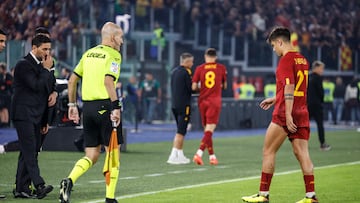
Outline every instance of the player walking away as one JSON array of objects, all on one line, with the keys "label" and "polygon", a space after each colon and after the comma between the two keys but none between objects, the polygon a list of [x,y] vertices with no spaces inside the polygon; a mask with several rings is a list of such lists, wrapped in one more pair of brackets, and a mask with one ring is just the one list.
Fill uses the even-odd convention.
[{"label": "player walking away", "polygon": [[192,91],[191,86],[191,68],[193,64],[194,57],[189,53],[182,53],[180,59],[180,66],[176,67],[172,72],[171,77],[171,91],[172,95],[171,99],[172,103],[172,111],[176,121],[177,127],[177,132],[174,138],[172,151],[168,159],[167,163],[172,164],[186,164],[190,163],[190,159],[185,157],[183,151],[183,147],[184,137],[187,131],[187,127],[190,119],[191,107],[191,95]]},{"label": "player walking away", "polygon": [[[83,120],[85,149],[85,156],[77,161],[67,178],[63,179],[60,184],[60,195],[59,199],[61,203],[69,203],[72,188],[76,181],[96,163],[100,155],[101,149],[101,145],[105,145],[107,153],[109,153],[108,147],[112,130],[112,122],[116,122],[117,131],[121,132],[120,117],[121,115],[120,110],[121,106],[115,89],[115,85],[120,75],[121,56],[119,52],[121,46],[123,42],[123,31],[119,26],[110,22],[106,22],[102,28],[101,33],[102,40],[100,45],[92,48],[85,52],[70,78],[68,86],[69,106],[68,114],[70,119],[77,123],[79,122],[79,113],[75,102],[76,98],[77,82],[82,79]],[[110,172],[110,182],[106,184],[106,203],[117,203],[115,196],[115,192],[119,174],[119,167],[113,167]],[[118,141],[120,145],[124,141],[121,133],[118,133]]]},{"label": "player walking away", "polygon": [[203,165],[202,154],[203,156],[203,151],[207,148],[209,153],[210,165],[217,165],[218,161],[214,153],[212,137],[214,131],[218,122],[221,109],[221,90],[226,89],[227,85],[226,80],[227,74],[225,66],[216,62],[217,57],[215,48],[208,48],[205,53],[205,63],[197,67],[194,74],[192,81],[192,90],[196,91],[200,89],[200,94],[198,100],[198,105],[203,126],[204,126],[204,135],[201,141],[200,146],[193,158],[193,162],[199,165]]},{"label": "player walking away", "polygon": [[302,169],[306,192],[306,197],[296,203],[318,203],[315,192],[313,166],[308,149],[308,141],[310,136],[309,123],[309,115],[307,107],[307,93],[308,71],[309,67],[308,62],[302,55],[297,52],[293,51],[290,41],[290,31],[286,28],[278,27],[271,32],[267,40],[270,43],[277,55],[281,56],[276,72],[276,98],[267,98],[260,103],[260,107],[267,111],[271,106],[275,105],[271,122],[268,127],[265,137],[263,149],[262,170],[259,193],[252,196],[241,197],[244,202],[269,203],[269,190],[274,171],[276,153],[287,137],[292,144],[293,152],[297,159]]},{"label": "player walking away", "polygon": [[[323,86],[323,78],[322,76],[324,72],[325,64],[320,61],[314,61],[312,64],[312,71],[309,75],[308,89],[307,102],[309,114],[309,119],[313,118],[316,123],[318,132],[318,136],[320,143],[320,150],[325,151],[329,151],[331,148],[331,146],[325,142],[325,133],[324,126],[323,109],[325,96],[325,92]],[[332,105],[332,101],[330,104]]]}]

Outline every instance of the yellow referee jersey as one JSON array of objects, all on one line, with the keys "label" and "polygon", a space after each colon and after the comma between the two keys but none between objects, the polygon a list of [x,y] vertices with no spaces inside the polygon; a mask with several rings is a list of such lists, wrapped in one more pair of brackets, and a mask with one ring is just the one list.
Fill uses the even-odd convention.
[{"label": "yellow referee jersey", "polygon": [[121,54],[116,50],[110,47],[102,45],[99,45],[95,47],[90,49],[84,53],[78,65],[75,67],[74,72],[77,75],[82,78],[82,101],[88,101],[108,99],[109,97],[104,84],[105,76],[108,75],[114,77],[114,83],[115,85],[120,75]]}]

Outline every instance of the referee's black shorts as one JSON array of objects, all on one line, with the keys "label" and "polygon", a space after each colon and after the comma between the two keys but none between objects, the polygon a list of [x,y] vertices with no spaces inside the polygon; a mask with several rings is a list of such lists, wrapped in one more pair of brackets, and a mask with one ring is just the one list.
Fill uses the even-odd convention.
[{"label": "referee's black shorts", "polygon": [[[110,100],[98,100],[94,101],[83,101],[83,123],[84,137],[85,147],[95,147],[99,145],[104,145],[108,147],[109,143],[112,130],[112,123],[110,119],[111,107]],[[121,144],[123,143],[122,128],[121,124],[117,127],[118,137],[118,143]]]},{"label": "referee's black shorts", "polygon": [[182,108],[172,108],[172,111],[176,121],[177,125],[177,133],[184,135],[185,135],[187,131],[187,127],[190,120],[191,110],[191,109],[190,105],[187,105]]}]

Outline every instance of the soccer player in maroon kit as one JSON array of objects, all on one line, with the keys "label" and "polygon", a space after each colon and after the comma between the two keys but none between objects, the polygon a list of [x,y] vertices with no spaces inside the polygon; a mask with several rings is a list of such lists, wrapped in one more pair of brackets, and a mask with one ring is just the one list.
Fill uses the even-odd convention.
[{"label": "soccer player in maroon kit", "polygon": [[300,165],[303,175],[306,192],[305,198],[296,203],[317,203],[318,201],[315,195],[313,166],[308,149],[308,141],[310,136],[309,123],[309,116],[307,108],[307,94],[308,72],[309,67],[308,62],[300,53],[293,51],[290,41],[290,31],[286,28],[278,27],[271,32],[267,40],[273,48],[274,52],[281,57],[276,72],[276,98],[269,98],[264,100],[260,103],[260,107],[267,111],[273,105],[275,105],[271,122],[268,127],[265,137],[263,149],[263,153],[262,170],[259,193],[251,196],[241,197],[244,202],[256,202],[269,203],[269,189],[274,171],[276,154],[278,150],[287,137],[290,141],[295,155]]},{"label": "soccer player in maroon kit", "polygon": [[[225,66],[216,62],[217,57],[216,54],[216,50],[213,48],[208,48],[205,53],[205,62],[196,68],[192,81],[192,88],[195,92],[200,89],[200,94],[198,100],[198,107],[199,109],[203,127],[204,127],[204,135],[201,141],[200,146],[193,158],[194,162],[199,165],[203,165],[202,154],[203,156],[203,152],[207,147],[209,154],[210,165],[217,165],[218,161],[214,153],[212,138],[212,136],[218,122],[221,109],[221,95],[222,89],[226,89],[227,86],[226,81],[226,76],[227,74]],[[198,86],[200,81],[200,87]]]}]

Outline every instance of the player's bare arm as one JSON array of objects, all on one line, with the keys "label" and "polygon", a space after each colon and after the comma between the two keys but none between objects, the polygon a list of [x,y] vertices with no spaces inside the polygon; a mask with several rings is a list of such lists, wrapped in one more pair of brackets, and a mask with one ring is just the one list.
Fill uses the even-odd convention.
[{"label": "player's bare arm", "polygon": [[[118,99],[115,88],[114,82],[114,78],[111,76],[105,76],[104,84],[110,98],[111,102],[115,102],[119,100]],[[110,119],[113,121],[115,121],[117,126],[120,124],[120,118],[121,114],[120,112],[120,108],[118,109],[114,109],[110,115]]]},{"label": "player's bare arm", "polygon": [[260,104],[260,107],[265,110],[267,110],[272,106],[275,104],[276,100],[276,98],[274,97],[270,98],[267,98],[263,100]]},{"label": "player's bare arm", "polygon": [[200,90],[199,89],[198,83],[193,82],[192,85],[192,90],[196,92]]},{"label": "player's bare arm", "polygon": [[294,123],[293,121],[292,112],[294,100],[294,84],[286,84],[284,90],[285,108],[286,123],[288,130],[292,133],[296,132],[297,131],[297,127]]}]

